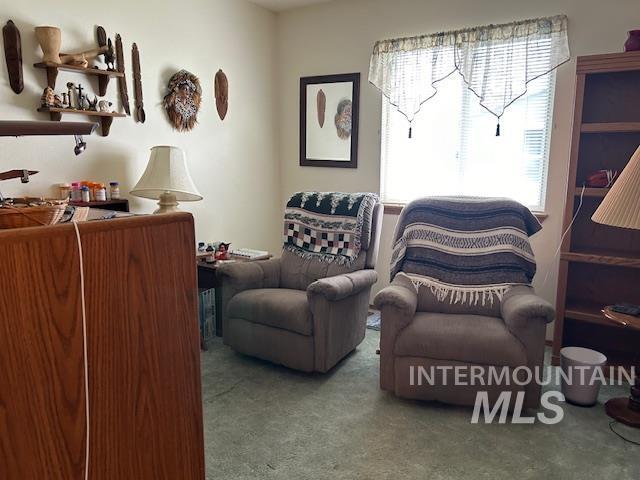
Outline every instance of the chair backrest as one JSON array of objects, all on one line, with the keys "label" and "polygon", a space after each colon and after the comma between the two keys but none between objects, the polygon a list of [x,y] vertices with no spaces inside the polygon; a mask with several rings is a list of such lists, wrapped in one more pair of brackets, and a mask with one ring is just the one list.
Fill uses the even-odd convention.
[{"label": "chair backrest", "polygon": [[281,260],[280,285],[283,288],[306,290],[308,285],[319,279],[351,272],[363,269],[373,269],[376,265],[379,248],[383,214],[383,205],[379,203],[374,206],[371,223],[363,226],[362,245],[361,250],[356,260],[349,267],[335,263],[327,263],[312,259],[305,259],[291,252],[283,250]]},{"label": "chair backrest", "polygon": [[[465,284],[465,280],[474,285],[476,280],[481,285],[499,283],[523,283],[530,275],[532,266],[535,273],[535,264],[510,251],[498,252],[479,248],[486,243],[495,247],[495,242],[503,242],[510,247],[515,246],[492,232],[497,229],[514,228],[530,236],[541,228],[539,223],[526,207],[508,199],[463,197],[425,197],[413,201],[404,208],[398,220],[394,236],[394,246],[407,231],[410,238],[423,238],[426,242],[406,244],[406,252],[400,250],[399,260],[392,267],[392,274],[401,271],[418,276],[433,277],[445,283],[454,284]],[[481,294],[476,302],[454,302],[451,295],[440,302],[429,286],[421,286],[418,290],[418,310],[427,312],[500,316],[500,300],[495,294],[483,303]],[[472,236],[475,242],[463,241],[464,237],[440,234],[443,229],[447,231],[459,231],[463,234]],[[458,254],[452,247],[465,249],[464,254]],[[519,241],[516,247],[526,250]],[[442,273],[442,278],[436,275]]]}]

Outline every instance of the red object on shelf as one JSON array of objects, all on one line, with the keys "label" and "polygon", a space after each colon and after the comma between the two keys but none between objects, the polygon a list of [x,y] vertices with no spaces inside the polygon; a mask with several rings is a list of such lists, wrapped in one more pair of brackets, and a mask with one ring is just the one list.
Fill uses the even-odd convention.
[{"label": "red object on shelf", "polygon": [[603,188],[610,187],[613,182],[617,176],[618,172],[610,170],[601,170],[587,177],[586,182],[586,187]]},{"label": "red object on shelf", "polygon": [[231,244],[232,243],[227,243],[221,242],[219,246],[218,245],[218,249],[215,253],[214,258],[217,260],[228,260],[229,258],[229,252],[228,248]]}]

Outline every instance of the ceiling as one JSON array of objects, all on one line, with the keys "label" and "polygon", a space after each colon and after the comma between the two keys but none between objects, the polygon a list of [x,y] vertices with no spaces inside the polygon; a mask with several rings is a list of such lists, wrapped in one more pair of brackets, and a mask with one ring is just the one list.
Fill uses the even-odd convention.
[{"label": "ceiling", "polygon": [[310,5],[320,3],[325,3],[333,0],[250,0],[251,2],[259,5],[275,12],[280,12],[291,9]]}]

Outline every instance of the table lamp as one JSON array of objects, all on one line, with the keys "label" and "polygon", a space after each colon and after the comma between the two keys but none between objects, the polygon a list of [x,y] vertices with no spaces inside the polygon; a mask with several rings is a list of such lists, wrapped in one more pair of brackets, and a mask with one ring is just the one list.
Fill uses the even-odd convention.
[{"label": "table lamp", "polygon": [[[601,224],[623,228],[640,230],[640,147],[638,147],[620,176],[603,200],[592,216],[593,221]],[[633,384],[630,397],[609,399],[605,405],[606,413],[614,419],[631,426],[640,427],[640,377],[637,373]],[[640,318],[637,322],[626,324],[632,328],[640,328]]]},{"label": "table lamp", "polygon": [[199,201],[203,198],[197,190],[189,173],[184,152],[179,148],[172,146],[153,146],[151,150],[150,158],[145,171],[130,194],[140,197],[159,200],[159,208],[153,213],[165,213],[177,211],[178,201]]}]

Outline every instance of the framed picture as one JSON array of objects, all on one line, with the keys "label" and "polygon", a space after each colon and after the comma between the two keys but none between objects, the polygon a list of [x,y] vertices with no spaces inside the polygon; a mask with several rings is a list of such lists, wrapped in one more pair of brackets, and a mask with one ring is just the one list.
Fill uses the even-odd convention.
[{"label": "framed picture", "polygon": [[359,106],[360,73],[326,75],[300,78],[300,166],[357,168],[358,132]]}]

